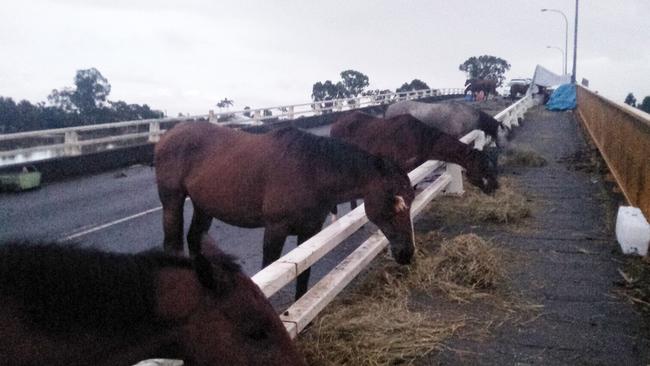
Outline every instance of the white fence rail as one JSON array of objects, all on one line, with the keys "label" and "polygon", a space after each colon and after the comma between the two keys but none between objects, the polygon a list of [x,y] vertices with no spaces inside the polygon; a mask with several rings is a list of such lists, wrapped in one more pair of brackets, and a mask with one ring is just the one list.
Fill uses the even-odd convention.
[{"label": "white fence rail", "polygon": [[88,151],[98,151],[148,142],[156,142],[165,131],[165,126],[170,127],[175,124],[184,121],[208,120],[222,125],[255,125],[290,120],[332,112],[343,111],[391,103],[397,101],[418,99],[428,97],[454,95],[461,95],[464,90],[460,88],[446,88],[442,89],[427,89],[407,92],[391,93],[308,103],[215,113],[184,117],[141,120],[26,132],[7,134],[0,134],[0,166],[18,162],[39,160],[38,155],[42,158],[54,156],[78,156]]},{"label": "white fence rail", "polygon": [[[267,297],[271,296],[328,253],[368,221],[362,204],[361,205],[354,210],[345,215],[299,246],[253,276],[253,280]],[[380,231],[377,231],[351,254],[318,282],[302,297],[280,316],[292,338],[296,337],[302,329],[314,319],[322,309],[334,299],[356,275],[362,271],[379,252],[389,243]],[[444,191],[455,194],[462,194],[462,178],[459,166],[438,161],[428,161],[409,173],[409,178],[414,186],[434,171],[446,165],[446,172],[442,173],[437,179],[417,195],[411,206],[411,214],[414,219],[425,208],[428,203]],[[495,116],[495,118],[509,127],[518,125],[518,120],[534,103],[532,96],[528,95]],[[459,140],[467,144],[471,143],[480,150],[489,140],[482,131],[474,130]]]}]

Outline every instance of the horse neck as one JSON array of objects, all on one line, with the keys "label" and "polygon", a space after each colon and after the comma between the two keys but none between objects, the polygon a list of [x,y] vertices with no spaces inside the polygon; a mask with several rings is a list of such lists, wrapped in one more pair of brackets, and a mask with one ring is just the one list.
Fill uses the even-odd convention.
[{"label": "horse neck", "polygon": [[327,193],[335,203],[340,203],[356,199],[362,198],[366,193],[373,182],[380,178],[379,174],[375,169],[370,169],[365,172],[356,171],[351,168],[344,170],[321,170],[316,174],[315,181],[319,183],[322,191]]},{"label": "horse neck", "polygon": [[469,145],[463,143],[454,137],[440,132],[439,135],[430,133],[429,138],[425,139],[426,142],[419,145],[425,147],[424,155],[429,159],[436,160],[440,160],[456,164],[466,168],[473,159],[473,148]]}]

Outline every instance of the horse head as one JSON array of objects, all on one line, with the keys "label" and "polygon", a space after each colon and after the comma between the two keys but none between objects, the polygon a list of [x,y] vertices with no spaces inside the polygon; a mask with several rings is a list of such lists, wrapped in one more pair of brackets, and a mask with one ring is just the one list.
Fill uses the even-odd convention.
[{"label": "horse head", "polygon": [[415,247],[413,227],[411,219],[410,208],[415,195],[414,191],[407,174],[392,161],[387,159],[377,158],[376,165],[380,173],[380,177],[372,181],[364,197],[364,201],[366,214],[370,221],[377,225],[388,240],[393,258],[400,264],[408,264],[412,261]]},{"label": "horse head", "polygon": [[466,175],[469,182],[482,190],[483,193],[490,194],[500,187],[499,186],[497,178],[497,165],[495,159],[491,159],[487,154],[479,150],[473,149],[470,154],[470,158],[468,164],[466,164]]},{"label": "horse head", "polygon": [[304,361],[295,348],[285,328],[266,297],[260,290],[226,254],[215,253],[213,247],[212,254],[199,254],[193,258],[195,275],[200,285],[202,294],[198,303],[186,318],[187,322],[183,328],[183,342],[187,345],[188,363],[195,365],[305,365]]}]

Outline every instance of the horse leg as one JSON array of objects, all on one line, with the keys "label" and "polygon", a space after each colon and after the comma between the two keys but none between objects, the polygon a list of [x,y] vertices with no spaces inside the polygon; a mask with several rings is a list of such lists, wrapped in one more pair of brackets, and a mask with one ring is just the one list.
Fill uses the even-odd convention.
[{"label": "horse leg", "polygon": [[163,248],[167,253],[183,254],[183,209],[185,198],[185,193],[178,193],[160,192],[160,197],[163,209],[163,219],[164,239]]},{"label": "horse leg", "polygon": [[212,221],[212,217],[208,215],[202,210],[194,205],[194,211],[190,227],[187,235],[188,247],[190,255],[194,256],[200,253],[201,249],[201,244],[203,235],[207,234],[210,227]]},{"label": "horse leg", "polygon": [[[310,224],[302,228],[298,234],[297,239],[297,245],[299,246],[306,241],[315,235],[321,230],[324,220],[324,219],[317,222]],[[309,281],[310,276],[311,268],[307,268],[298,276],[296,286],[295,300],[297,300],[301,297],[307,292]]]},{"label": "horse leg", "polygon": [[281,256],[283,246],[288,234],[288,229],[286,225],[282,224],[269,224],[271,225],[266,225],[264,233],[262,269],[264,268],[276,260]]}]

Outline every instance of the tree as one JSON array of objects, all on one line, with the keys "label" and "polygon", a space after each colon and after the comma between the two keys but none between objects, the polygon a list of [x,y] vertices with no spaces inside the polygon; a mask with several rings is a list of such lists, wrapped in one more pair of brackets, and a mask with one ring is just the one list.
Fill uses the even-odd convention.
[{"label": "tree", "polygon": [[405,92],[419,90],[426,89],[430,89],[430,87],[424,82],[418,79],[413,79],[410,83],[406,82],[407,83],[402,84],[402,86],[396,89],[396,92]]},{"label": "tree", "polygon": [[75,77],[75,84],[76,88],[70,98],[72,102],[79,110],[83,114],[92,114],[104,103],[111,90],[111,86],[106,78],[95,68],[91,68],[84,70],[78,70]]},{"label": "tree", "polygon": [[47,98],[48,104],[42,102],[35,105],[25,100],[17,104],[10,98],[0,97],[0,133],[8,133],[44,129],[78,126],[85,124],[103,123],[127,120],[159,118],[165,116],[161,111],[153,110],[147,105],[129,104],[123,101],[111,101],[107,99],[111,89],[107,79],[95,68],[83,70],[78,70],[74,79],[75,88],[65,87],[59,90],[53,89]]},{"label": "tree", "polygon": [[647,113],[650,113],[650,96],[646,96],[638,107],[638,108]]},{"label": "tree", "polygon": [[51,105],[69,113],[75,112],[77,110],[76,106],[72,102],[71,97],[74,91],[73,89],[69,88],[65,88],[60,91],[54,88],[48,97],[47,96],[48,101]]},{"label": "tree", "polygon": [[467,79],[489,79],[497,82],[497,86],[501,86],[505,78],[504,73],[510,69],[511,65],[506,60],[490,55],[484,55],[477,57],[469,57],[464,63],[459,66],[459,70],[467,73]]},{"label": "tree", "polygon": [[342,79],[342,83],[346,90],[348,95],[356,97],[360,95],[363,91],[369,84],[369,80],[368,76],[360,72],[353,70],[346,70],[339,73]]},{"label": "tree", "polygon": [[319,82],[313,83],[312,94],[312,99],[315,101],[322,101],[343,98],[348,96],[347,90],[341,81],[335,84],[331,80],[327,80],[323,83]]},{"label": "tree", "polygon": [[226,108],[234,105],[234,101],[229,99],[227,97],[217,103],[216,106],[221,109],[222,108]]},{"label": "tree", "polygon": [[633,94],[633,93],[629,92],[624,101],[624,103],[634,107],[636,106],[636,99]]},{"label": "tree", "polygon": [[[311,98],[315,101],[324,101],[328,100],[352,97],[356,97],[363,94],[364,90],[369,84],[369,80],[368,76],[360,72],[353,70],[344,70],[340,74],[342,80],[335,83],[330,80],[326,80],[325,82],[317,82],[313,84]],[[331,106],[331,103],[325,103],[328,104]]]},{"label": "tree", "polygon": [[15,102],[10,98],[0,97],[0,133],[11,133],[15,132],[20,131],[18,117],[18,110]]}]

